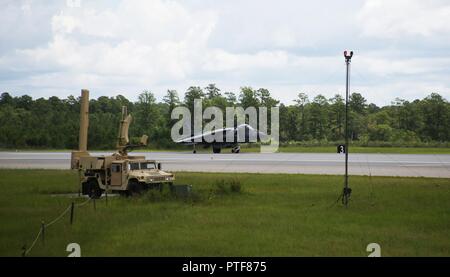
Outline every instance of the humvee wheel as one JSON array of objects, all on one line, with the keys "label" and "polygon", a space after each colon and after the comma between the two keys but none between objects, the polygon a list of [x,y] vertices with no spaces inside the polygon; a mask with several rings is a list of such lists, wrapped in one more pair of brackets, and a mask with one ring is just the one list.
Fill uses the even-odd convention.
[{"label": "humvee wheel", "polygon": [[93,180],[91,180],[88,182],[89,188],[88,196],[92,199],[96,199],[100,198],[102,194],[102,190],[100,188],[97,181]]},{"label": "humvee wheel", "polygon": [[138,182],[134,180],[130,180],[128,184],[128,189],[130,194],[133,195],[138,195],[142,193],[142,187]]}]

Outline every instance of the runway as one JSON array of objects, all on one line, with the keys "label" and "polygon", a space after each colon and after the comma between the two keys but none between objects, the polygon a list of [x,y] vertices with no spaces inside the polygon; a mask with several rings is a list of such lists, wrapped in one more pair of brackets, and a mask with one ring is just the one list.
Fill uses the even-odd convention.
[{"label": "runway", "polygon": [[[277,153],[271,154],[251,153],[229,154],[193,154],[189,152],[133,152],[132,155],[144,155],[148,159],[152,159],[162,162],[163,170],[174,171],[207,172],[239,172],[262,173],[291,173],[314,174],[344,174],[344,155],[324,153]],[[450,178],[450,155],[376,154],[355,154],[349,154],[349,175],[395,176],[431,177]],[[68,169],[70,165],[70,152],[0,152],[0,168],[24,168],[47,169]],[[92,155],[103,155],[112,153],[92,152]]]}]

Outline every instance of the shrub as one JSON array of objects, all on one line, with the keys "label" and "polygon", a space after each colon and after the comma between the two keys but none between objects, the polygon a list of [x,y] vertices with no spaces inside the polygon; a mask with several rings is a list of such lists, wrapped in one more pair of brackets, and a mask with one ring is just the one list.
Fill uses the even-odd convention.
[{"label": "shrub", "polygon": [[222,179],[217,181],[216,181],[215,185],[214,194],[221,195],[229,194],[234,193],[241,193],[242,189],[241,190],[241,185],[239,180],[231,179],[233,180],[226,180]]}]

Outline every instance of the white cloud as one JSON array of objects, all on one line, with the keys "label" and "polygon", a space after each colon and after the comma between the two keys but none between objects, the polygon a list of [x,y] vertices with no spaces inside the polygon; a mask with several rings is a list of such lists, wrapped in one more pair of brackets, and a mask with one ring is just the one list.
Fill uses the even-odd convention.
[{"label": "white cloud", "polygon": [[[115,9],[100,11],[87,7],[74,10],[70,9],[62,10],[52,17],[52,39],[47,45],[28,49],[18,49],[13,56],[1,57],[0,62],[0,67],[21,72],[27,71],[32,72],[53,65],[58,72],[59,79],[54,81],[55,86],[61,79],[68,79],[71,75],[74,80],[84,80],[79,86],[100,87],[99,79],[105,77],[122,79],[125,84],[134,87],[135,82],[144,88],[149,87],[165,81],[171,80],[175,82],[184,78],[191,72],[206,48],[206,43],[215,23],[214,14],[208,11],[190,12],[177,2],[169,1],[151,0],[153,1],[123,1]],[[46,73],[42,76],[34,76],[31,80],[40,79],[45,80],[55,75]],[[85,78],[89,74],[101,78]],[[48,85],[52,82],[42,82]]]},{"label": "white cloud", "polygon": [[[4,91],[17,91],[37,96],[57,95],[62,97],[78,92],[80,88],[90,88],[94,97],[119,92],[134,100],[140,91],[150,88],[159,98],[168,89],[174,88],[182,92],[190,85],[204,86],[213,81],[224,91],[238,91],[240,86],[265,87],[271,89],[273,96],[288,104],[301,91],[314,95],[320,92],[328,97],[343,91],[345,69],[342,49],[348,47],[354,50],[352,84],[370,100],[380,104],[387,104],[398,95],[409,98],[424,96],[432,91],[437,91],[450,99],[450,62],[448,47],[449,38],[440,38],[450,32],[448,21],[449,6],[446,2],[392,1],[369,0],[365,2],[353,1],[345,5],[335,1],[315,2],[284,1],[282,5],[269,1],[185,1],[141,0],[131,1],[119,0],[105,3],[82,1],[79,8],[58,5],[47,7],[30,1],[8,6],[0,14],[0,35],[11,43],[0,45],[0,85]],[[431,49],[440,49],[439,54],[427,55]],[[15,34],[10,31],[15,28],[19,31]]]},{"label": "white cloud", "polygon": [[203,69],[210,71],[230,71],[256,69],[261,70],[266,68],[270,68],[274,69],[278,68],[282,68],[288,65],[290,61],[288,55],[285,51],[261,51],[254,54],[235,54],[219,49],[208,51],[208,55],[203,64]]},{"label": "white cloud", "polygon": [[392,75],[404,75],[433,74],[437,72],[444,72],[450,68],[450,58],[433,57],[425,58],[426,57],[418,58],[400,58],[394,59],[369,56],[363,56],[358,61],[360,67],[365,69],[368,73],[377,75],[382,77]]},{"label": "white cloud", "polygon": [[363,35],[381,38],[398,38],[407,35],[416,35],[425,37],[429,37],[433,35],[449,35],[450,31],[450,3],[447,1],[432,1],[410,0],[368,0],[358,15],[358,20],[362,25]]}]

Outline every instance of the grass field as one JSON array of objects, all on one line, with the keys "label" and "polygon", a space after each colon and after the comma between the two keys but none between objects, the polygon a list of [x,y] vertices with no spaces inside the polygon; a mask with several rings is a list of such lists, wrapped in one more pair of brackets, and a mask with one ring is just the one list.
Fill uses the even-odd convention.
[{"label": "grass field", "polygon": [[[350,153],[380,153],[403,154],[450,154],[450,147],[372,147],[350,146]],[[286,153],[336,153],[336,146],[283,146],[279,148],[279,152]],[[171,149],[140,149],[135,151],[144,152],[169,152],[192,151],[191,147],[181,147],[183,148]],[[70,149],[23,149],[17,151],[49,152],[70,152]],[[241,148],[241,152],[259,152],[261,148],[250,145],[243,145]],[[197,147],[197,153],[212,153],[212,148],[207,148]],[[221,153],[231,153],[231,149],[223,149]],[[0,151],[16,151],[15,149],[0,149]],[[101,152],[113,152],[116,150],[97,150]]]},{"label": "grass field", "polygon": [[[380,243],[382,256],[450,256],[450,179],[378,177],[350,177],[350,183],[353,193],[349,207],[345,209],[340,202],[334,205],[344,183],[342,176],[240,174],[177,173],[177,183],[192,184],[194,188],[193,197],[185,201],[150,192],[139,197],[109,197],[107,204],[104,199],[96,200],[96,211],[92,202],[75,209],[74,225],[70,225],[68,215],[45,230],[45,245],[39,240],[28,256],[67,256],[66,247],[69,242],[80,243],[82,256],[367,256],[366,245],[372,242]],[[48,222],[58,216],[74,199],[78,204],[86,200],[53,194],[77,192],[76,173],[69,171],[43,170],[0,170],[0,221],[0,256],[20,256],[24,244],[29,246],[39,229],[42,220]],[[219,191],[216,184],[233,180],[241,185],[241,192]]]},{"label": "grass field", "polygon": [[[435,148],[413,147],[371,147],[351,146],[350,149],[351,153],[381,153],[404,154],[450,154],[450,148]],[[336,147],[332,146],[318,147],[305,147],[293,146],[291,147],[284,147],[280,148],[280,152],[300,152],[323,153],[336,153]]]},{"label": "grass field", "polygon": [[[432,147],[428,148],[424,147],[372,147],[350,146],[350,153],[380,153],[403,154],[450,154],[450,148],[444,148]],[[288,153],[336,153],[336,146],[313,146],[309,147],[305,146],[287,146],[279,148],[279,152]],[[243,148],[243,152],[259,152],[259,148],[253,147],[251,148]]]},{"label": "grass field", "polygon": [[[349,151],[352,153],[378,153],[401,154],[450,154],[450,148],[440,147],[373,147],[351,146]],[[336,153],[336,146],[281,146],[278,152],[285,153]],[[170,152],[179,151],[190,151],[192,148],[186,147],[183,149],[167,149],[145,150],[138,150],[141,151],[147,152],[162,151],[166,151]],[[245,153],[246,152],[260,152],[260,147],[249,146],[243,145],[241,148],[241,152]],[[199,146],[196,151],[199,153],[212,153],[212,148],[203,149]],[[231,149],[222,149],[222,153],[231,153]]]}]

